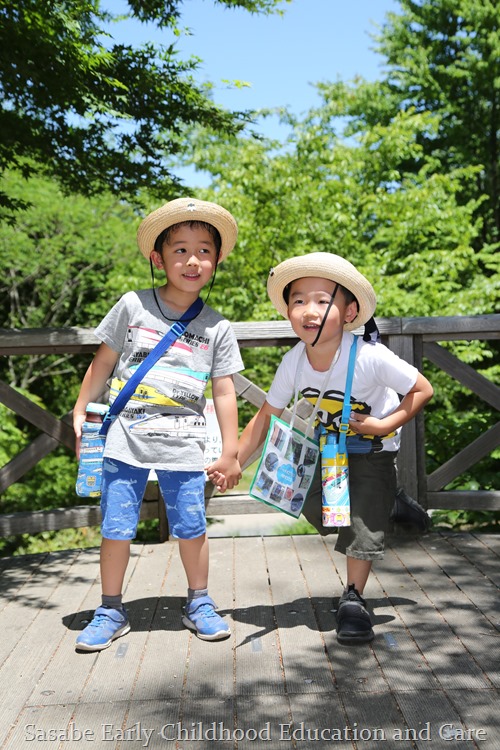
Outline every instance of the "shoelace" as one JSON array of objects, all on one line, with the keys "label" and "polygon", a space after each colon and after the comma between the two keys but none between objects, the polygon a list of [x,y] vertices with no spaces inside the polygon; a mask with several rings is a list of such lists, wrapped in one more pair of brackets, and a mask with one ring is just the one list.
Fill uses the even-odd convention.
[{"label": "shoelace", "polygon": [[97,628],[101,628],[105,626],[111,619],[109,615],[103,614],[96,614],[90,624],[93,627]]},{"label": "shoelace", "polygon": [[195,614],[199,613],[202,617],[206,618],[210,618],[217,617],[217,614],[214,609],[213,606],[208,603],[205,603],[198,608]]},{"label": "shoelace", "polygon": [[99,614],[99,615],[94,616],[94,617],[91,623],[90,623],[92,627],[99,628],[103,627],[106,623],[109,618],[107,617],[109,616]]}]

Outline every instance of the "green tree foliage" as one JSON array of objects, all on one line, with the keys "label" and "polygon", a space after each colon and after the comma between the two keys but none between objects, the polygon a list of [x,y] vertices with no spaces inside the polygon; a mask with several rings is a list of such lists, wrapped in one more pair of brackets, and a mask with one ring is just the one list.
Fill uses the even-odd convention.
[{"label": "green tree foliage", "polygon": [[[2,248],[0,259],[0,325],[7,328],[29,328],[78,326],[89,327],[99,320],[108,308],[130,283],[130,276],[138,275],[145,264],[141,264],[135,238],[139,218],[131,207],[108,194],[99,198],[87,199],[77,195],[65,197],[55,182],[42,178],[33,178],[27,182],[15,172],[4,175],[4,184],[11,195],[31,205],[29,209],[20,213],[16,226],[0,225],[0,241]],[[32,371],[24,373],[27,382],[17,384],[28,386],[32,381]]]},{"label": "green tree foliage", "polygon": [[[288,257],[317,250],[333,251],[351,260],[373,283],[378,297],[377,316],[421,316],[486,314],[497,308],[499,296],[498,276],[491,273],[497,264],[494,246],[475,247],[484,222],[479,212],[483,196],[479,192],[465,201],[464,195],[476,181],[478,166],[442,170],[434,155],[426,153],[422,137],[439,128],[439,117],[410,110],[397,110],[387,122],[352,131],[350,122],[339,123],[338,113],[343,105],[343,87],[324,87],[324,102],[295,125],[287,149],[276,152],[276,144],[256,143],[250,139],[239,139],[229,146],[220,146],[202,135],[196,154],[196,164],[214,174],[213,190],[206,195],[227,205],[239,219],[240,233],[237,248],[227,260],[213,294],[217,303],[228,308],[233,319],[269,319],[277,316],[266,296],[266,281],[270,267]],[[495,422],[494,412],[449,377],[426,364],[427,371],[436,388],[436,396],[427,411],[429,469],[438,467]],[[493,343],[446,344],[456,355],[494,381],[499,375],[498,359]],[[492,488],[496,483],[495,455],[463,475],[452,487]],[[248,375],[265,387],[280,356],[276,351],[263,357],[244,351]]]},{"label": "green tree foliage", "polygon": [[[348,139],[337,133],[329,99],[296,124],[287,150],[276,154],[274,145],[239,139],[229,146],[220,146],[202,138],[197,155],[197,165],[214,173],[214,192],[209,195],[231,208],[239,219],[240,233],[237,248],[226,261],[213,292],[214,299],[227,306],[232,319],[268,319],[276,316],[266,295],[266,280],[270,268],[291,255],[320,250],[336,252],[352,260],[372,280],[378,295],[378,316],[447,315],[491,312],[492,280],[482,274],[483,265],[495,262],[490,247],[477,252],[473,245],[482,226],[476,213],[480,198],[462,202],[463,186],[475,179],[476,169],[468,168],[441,173],[423,151],[419,134],[432,128],[432,116],[402,111],[386,125],[379,125]],[[420,161],[419,171],[405,171],[404,166],[411,159]],[[229,300],[223,291],[228,286],[235,289]],[[235,280],[246,278],[245,288]]]},{"label": "green tree foliage", "polygon": [[[142,22],[149,22],[170,30],[172,43],[156,47],[150,43],[135,47],[115,41],[106,30],[118,17],[104,10],[99,0],[81,0],[46,2],[42,0],[0,0],[0,172],[17,167],[25,176],[41,172],[56,178],[67,191],[91,195],[107,191],[133,200],[146,184],[150,192],[164,198],[179,188],[179,181],[167,168],[166,155],[170,158],[183,148],[182,131],[186,124],[202,124],[220,135],[235,132],[245,120],[243,113],[228,113],[211,101],[209,88],[198,85],[194,76],[200,61],[195,58],[184,61],[179,59],[175,45],[181,0],[152,0],[128,3],[132,13]],[[270,12],[285,0],[218,0],[223,5],[246,8],[251,12]],[[19,199],[1,190],[0,204],[4,209],[3,216],[12,218],[12,210],[25,204]]]},{"label": "green tree foliage", "polygon": [[444,173],[467,166],[478,166],[475,180],[464,187],[464,200],[483,195],[480,210],[483,222],[474,247],[500,242],[500,185],[499,178],[500,156],[500,13],[497,0],[399,0],[400,10],[387,14],[387,21],[376,38],[376,49],[385,57],[387,74],[383,80],[372,84],[365,84],[354,92],[340,83],[345,94],[338,113],[353,116],[353,130],[369,128],[392,119],[397,111],[414,109],[418,113],[431,112],[438,117],[438,127],[422,132],[420,137],[425,153],[434,157]]},{"label": "green tree foliage", "polygon": [[[133,209],[109,194],[95,198],[63,195],[56,183],[45,178],[32,178],[26,181],[17,174],[8,172],[3,178],[10,195],[31,206],[19,214],[16,226],[0,224],[0,326],[9,329],[94,327],[124,291],[149,285],[149,269],[136,244],[135,235],[139,219]],[[72,408],[84,373],[91,359],[90,355],[53,354],[1,358],[0,363],[0,378],[43,407],[60,417]],[[60,447],[37,465],[22,481],[11,486],[2,496],[2,511],[44,507],[61,507],[75,502],[74,485],[76,474],[75,456],[68,450]],[[12,412],[1,406],[2,429],[0,433],[0,467],[6,463],[39,434],[38,430],[16,418]]]},{"label": "green tree foliage", "polygon": [[[382,34],[387,46],[394,31],[386,81],[320,84],[321,104],[299,119],[286,115],[292,134],[286,144],[233,135],[222,141],[215,129],[196,126],[189,134],[190,160],[213,176],[210,188],[196,194],[226,206],[237,218],[240,232],[236,249],[219,269],[209,302],[232,320],[270,320],[278,318],[265,293],[269,268],[290,256],[318,250],[333,251],[350,259],[372,281],[378,297],[378,317],[488,314],[498,309],[499,289],[493,194],[482,151],[472,148],[482,134],[474,132],[468,153],[465,142],[467,111],[461,112],[457,100],[444,96],[444,83],[435,86],[435,98],[420,96],[420,90],[445,64],[438,55],[448,53],[449,20],[457,6],[463,20],[469,7],[479,12],[478,1],[401,0],[402,18],[391,17]],[[148,285],[148,270],[136,249],[135,232],[139,219],[133,209],[106,194],[101,200],[63,197],[55,184],[35,179],[25,184],[11,174],[6,189],[15,200],[33,204],[16,228],[2,229],[0,308],[5,327],[94,325],[124,290]],[[430,469],[444,462],[494,422],[493,412],[448,376],[425,363],[425,371],[435,386],[435,397],[426,411],[427,445]],[[55,357],[41,361],[5,364],[1,376],[19,388],[27,387],[41,403],[61,413],[73,402],[85,363],[58,362]],[[494,342],[448,342],[451,351],[491,380],[498,381],[499,364]],[[243,350],[248,377],[267,389],[283,352],[271,349]],[[494,455],[462,475],[451,488],[493,488],[497,480]],[[469,61],[471,97],[483,62],[497,82],[496,62],[478,48],[477,55],[461,55],[462,65]],[[71,502],[74,464],[65,488],[45,494],[49,506]],[[51,472],[42,466],[39,481],[30,476],[22,489],[38,503],[42,501],[41,484]],[[30,430],[9,419],[9,433],[13,446],[30,437]],[[424,68],[411,61],[425,49],[429,69],[419,85],[417,74]],[[396,40],[405,27],[408,34],[421,30],[423,39],[407,36],[412,48]],[[152,192],[146,197],[152,209],[160,203]],[[475,35],[460,31],[460,44]],[[487,101],[478,79],[478,100]],[[249,409],[241,409],[242,425],[249,417]],[[0,448],[6,456],[7,442],[0,438]],[[463,122],[463,138],[453,129]],[[493,4],[485,0],[481,4],[488,12]],[[168,4],[173,14],[178,2]],[[139,3],[149,13],[152,6]],[[418,23],[410,13],[420,13]],[[444,22],[440,33],[437,18]]]}]

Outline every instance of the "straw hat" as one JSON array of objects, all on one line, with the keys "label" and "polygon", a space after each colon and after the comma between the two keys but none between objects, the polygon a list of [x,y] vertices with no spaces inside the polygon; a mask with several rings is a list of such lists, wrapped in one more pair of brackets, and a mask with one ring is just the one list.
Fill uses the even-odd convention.
[{"label": "straw hat", "polygon": [[139,226],[137,234],[137,240],[140,251],[149,260],[151,253],[154,249],[154,245],[157,238],[165,229],[177,223],[188,221],[197,221],[209,223],[218,230],[222,240],[219,262],[223,261],[233,249],[236,242],[238,231],[237,223],[231,214],[225,209],[217,204],[196,199],[183,197],[168,202],[148,215]]},{"label": "straw hat", "polygon": [[268,294],[274,306],[283,317],[288,318],[287,307],[283,294],[285,287],[296,279],[307,277],[316,277],[330,280],[343,286],[354,294],[358,302],[359,310],[353,321],[344,325],[345,330],[353,330],[367,322],[373,315],[376,305],[376,297],[372,286],[369,282],[349,261],[335,254],[326,252],[315,252],[305,255],[291,258],[286,260],[270,270],[267,285]]}]

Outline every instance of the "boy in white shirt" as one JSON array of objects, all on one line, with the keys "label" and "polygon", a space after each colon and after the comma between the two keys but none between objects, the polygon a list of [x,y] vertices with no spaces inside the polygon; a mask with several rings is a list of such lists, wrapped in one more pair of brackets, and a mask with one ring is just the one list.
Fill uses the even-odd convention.
[{"label": "boy in white shirt", "polygon": [[[294,382],[299,360],[304,351],[306,355],[299,382],[299,393],[314,405],[322,387],[325,375],[336,358],[318,410],[316,428],[338,433],[346,379],[349,352],[353,341],[353,330],[365,324],[365,336],[358,339],[351,395],[351,415],[347,437],[351,510],[351,526],[338,528],[322,527],[321,470],[319,465],[302,512],[321,534],[338,533],[336,549],[346,555],[346,586],[337,611],[337,638],[340,643],[349,644],[373,640],[372,622],[362,595],[374,560],[381,559],[384,553],[384,537],[397,488],[395,465],[402,426],[416,415],[433,395],[432,385],[417,369],[398,357],[375,339],[376,328],[373,318],[376,302],[374,290],[366,278],[348,261],[333,253],[319,252],[288,259],[270,271],[267,288],[271,301],[281,315],[289,320],[300,342],[283,356],[264,404],[243,431],[239,441],[239,459],[241,467],[265,439],[272,414],[279,418],[294,396]],[[210,471],[209,476],[224,489],[222,477]]]}]

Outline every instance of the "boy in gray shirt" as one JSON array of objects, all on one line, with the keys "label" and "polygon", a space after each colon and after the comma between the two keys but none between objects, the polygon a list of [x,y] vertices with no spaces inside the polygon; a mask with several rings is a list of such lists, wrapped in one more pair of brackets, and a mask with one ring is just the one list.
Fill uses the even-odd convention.
[{"label": "boy in gray shirt", "polygon": [[[130,541],[135,537],[143,495],[150,471],[155,470],[165,503],[171,534],[178,539],[181,559],[187,576],[188,594],[182,622],[204,640],[216,640],[230,636],[228,624],[215,612],[216,605],[208,594],[208,550],[204,498],[205,387],[211,378],[214,405],[222,436],[222,454],[216,463],[232,488],[240,479],[241,471],[237,456],[237,405],[232,375],[244,368],[231,324],[205,303],[197,316],[190,320],[185,331],[152,367],[110,427],[106,438],[101,493],[102,522],[101,567],[102,601],[89,625],[77,636],[76,649],[89,651],[106,649],[114,639],[131,630],[122,600],[122,587],[130,553]],[[73,413],[78,452],[87,403],[98,400],[111,376],[110,404],[151,350],[198,297],[204,286],[214,279],[217,266],[233,250],[237,236],[237,225],[231,214],[216,204],[189,198],[181,198],[169,202],[147,216],[140,225],[137,237],[141,253],[158,269],[165,272],[167,282],[161,287],[126,293],[97,327],[96,335],[102,342],[83,380]]]}]

